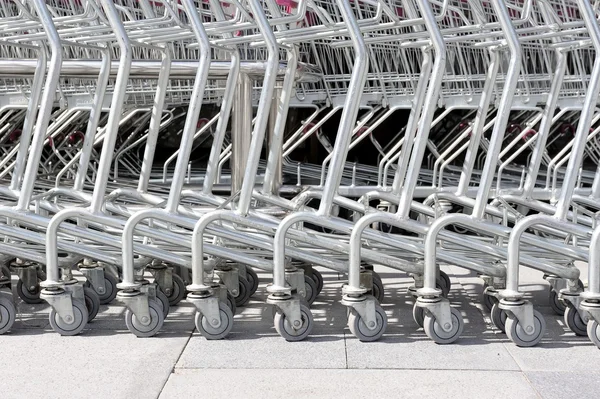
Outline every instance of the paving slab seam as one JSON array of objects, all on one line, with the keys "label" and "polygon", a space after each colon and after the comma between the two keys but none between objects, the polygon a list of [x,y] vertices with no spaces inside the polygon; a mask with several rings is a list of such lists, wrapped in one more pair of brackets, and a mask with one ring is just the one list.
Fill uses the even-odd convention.
[{"label": "paving slab seam", "polygon": [[348,369],[349,369],[348,360],[348,354],[347,345],[346,334],[344,331],[343,335],[344,339],[344,345],[345,363],[345,368]]},{"label": "paving slab seam", "polygon": [[525,372],[521,372],[521,373],[527,382],[533,390],[538,396],[538,397],[542,399],[544,398],[542,395],[532,382],[530,380],[528,376]]},{"label": "paving slab seam", "polygon": [[165,380],[161,388],[156,397],[156,399],[159,399],[162,394],[162,393],[170,378],[175,372],[176,368],[176,366],[181,358],[191,339],[193,335],[193,331],[190,333],[186,342],[183,346],[177,358],[173,364],[172,368],[170,373]]}]

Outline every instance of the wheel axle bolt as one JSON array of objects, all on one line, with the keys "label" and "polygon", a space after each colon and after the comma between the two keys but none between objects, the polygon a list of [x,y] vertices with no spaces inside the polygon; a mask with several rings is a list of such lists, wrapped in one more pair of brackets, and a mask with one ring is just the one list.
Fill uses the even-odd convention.
[{"label": "wheel axle bolt", "polygon": [[73,321],[73,317],[69,315],[65,316],[64,320],[68,323],[71,323]]},{"label": "wheel axle bolt", "polygon": [[239,291],[237,290],[232,290],[231,292],[233,296],[237,296],[239,293]]},{"label": "wheel axle bolt", "polygon": [[299,327],[301,326],[301,322],[298,320],[297,320],[293,322],[293,324],[295,327]]},{"label": "wheel axle bolt", "polygon": [[372,328],[375,327],[376,323],[373,321],[372,321],[368,323],[368,326]]},{"label": "wheel axle bolt", "polygon": [[32,292],[36,290],[36,286],[33,285],[29,287],[29,291],[30,291]]},{"label": "wheel axle bolt", "polygon": [[452,325],[450,323],[447,323],[444,325],[444,329],[448,330],[451,329]]},{"label": "wheel axle bolt", "polygon": [[211,324],[214,326],[215,326],[219,324],[219,320],[215,318],[211,320]]},{"label": "wheel axle bolt", "polygon": [[101,287],[99,287],[98,286],[97,291],[99,294],[103,294],[105,292],[105,288]]},{"label": "wheel axle bolt", "polygon": [[525,328],[526,332],[531,333],[533,332],[534,328],[531,326],[529,326]]},{"label": "wheel axle bolt", "polygon": [[141,319],[142,323],[147,323],[149,322],[149,318],[147,316],[143,316]]}]

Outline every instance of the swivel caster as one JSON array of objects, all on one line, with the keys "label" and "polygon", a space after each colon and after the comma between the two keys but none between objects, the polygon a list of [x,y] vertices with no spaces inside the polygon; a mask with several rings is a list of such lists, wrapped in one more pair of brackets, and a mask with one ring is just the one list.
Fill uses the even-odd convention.
[{"label": "swivel caster", "polygon": [[230,309],[233,315],[234,314],[235,315],[237,308],[235,299],[231,293],[227,292],[227,301],[226,303],[227,305]]},{"label": "swivel caster", "polygon": [[170,295],[167,296],[168,301],[170,306],[176,306],[179,302],[185,298],[186,294],[186,287],[185,283],[181,277],[177,274],[173,274],[172,277],[173,287],[172,287]]},{"label": "swivel caster", "polygon": [[348,326],[353,335],[362,342],[369,342],[376,341],[381,338],[387,327],[387,315],[380,305],[375,305],[376,317],[376,323],[375,329],[371,330],[366,326],[361,316],[354,308],[350,308],[350,313],[348,319]]},{"label": "swivel caster", "polygon": [[424,326],[424,319],[425,315],[424,312],[424,308],[417,306],[413,306],[413,318],[415,322],[419,327],[423,328]]},{"label": "swivel caster", "polygon": [[506,333],[506,328],[507,312],[499,307],[499,300],[493,306],[490,313],[491,319],[495,327],[499,329],[502,333]]},{"label": "swivel caster", "polygon": [[523,329],[518,320],[512,313],[509,313],[506,322],[506,333],[509,339],[519,347],[531,347],[537,345],[543,337],[546,328],[546,324],[544,318],[538,311],[534,310],[534,329],[531,334],[527,334]]},{"label": "swivel caster", "polygon": [[287,319],[283,311],[277,309],[274,318],[274,325],[276,330],[279,334],[281,336],[288,341],[300,341],[306,338],[312,330],[313,326],[313,317],[309,308],[305,305],[301,303],[300,308],[302,324],[298,329],[294,329],[291,324]]},{"label": "swivel caster", "polygon": [[230,332],[232,328],[234,315],[228,305],[219,302],[220,325],[214,328],[209,319],[200,312],[196,312],[195,319],[195,323],[196,327],[202,336],[209,340],[216,340],[225,338]]},{"label": "swivel caster", "polygon": [[49,315],[49,321],[52,329],[62,336],[71,336],[79,334],[86,326],[88,319],[88,312],[85,304],[77,300],[72,301],[74,319],[68,324],[69,320],[63,320],[54,308],[52,309]]},{"label": "swivel caster", "polygon": [[161,329],[164,322],[163,310],[157,301],[152,299],[148,299],[148,302],[150,318],[149,324],[145,325],[138,320],[133,312],[129,309],[126,310],[125,317],[126,325],[129,331],[138,337],[151,337],[157,334],[160,329]]},{"label": "swivel caster", "polygon": [[578,336],[587,336],[587,324],[581,317],[578,309],[569,303],[566,308],[564,315],[564,322],[573,333]]},{"label": "swivel caster", "polygon": [[316,299],[317,298],[318,292],[317,284],[313,278],[307,275],[304,276],[305,284],[305,294],[304,298],[309,305],[311,305]]},{"label": "swivel caster", "polygon": [[449,344],[454,342],[461,336],[464,326],[464,322],[460,311],[454,308],[450,308],[452,321],[452,329],[448,332],[444,331],[435,318],[430,312],[425,312],[424,323],[423,327],[428,337],[438,344]]},{"label": "swivel caster", "polygon": [[251,292],[252,287],[250,282],[246,279],[240,276],[239,277],[238,294],[235,298],[235,306],[243,306],[247,304],[250,299],[252,293]]},{"label": "swivel caster", "polygon": [[257,273],[251,267],[247,266],[246,267],[246,277],[249,283],[250,287],[250,296],[254,295],[258,288],[259,283],[259,279]]},{"label": "swivel caster", "polygon": [[116,287],[118,279],[108,271],[104,271],[104,292],[100,293],[93,287],[89,280],[85,282],[85,287],[91,288],[97,295],[99,299],[99,303],[102,305],[108,304],[114,300],[116,296],[118,291]]},{"label": "swivel caster", "polygon": [[22,280],[19,279],[17,286],[17,294],[25,303],[30,304],[39,304],[44,302],[40,297],[41,287],[40,289],[39,282],[42,282],[38,278],[38,284],[34,287],[26,287]]},{"label": "swivel caster", "polygon": [[483,289],[484,287],[484,291],[482,295],[482,302],[486,309],[490,312],[491,312],[494,305],[495,304],[499,302],[499,301],[496,297],[492,295],[486,294],[486,289],[488,285],[489,284],[485,283]]},{"label": "swivel caster", "polygon": [[162,314],[164,320],[168,316],[170,308],[169,300],[165,293],[157,286],[156,289],[156,298],[161,309]]},{"label": "swivel caster", "polygon": [[551,287],[550,286],[549,293],[549,304],[553,311],[558,315],[564,315],[567,307],[564,302],[560,299],[557,291],[556,291]]},{"label": "swivel caster", "polygon": [[371,292],[372,295],[376,298],[379,303],[383,303],[385,294],[385,289],[381,278],[378,273],[374,272],[372,272],[372,280],[373,286]]},{"label": "swivel caster", "polygon": [[590,320],[587,325],[587,334],[590,340],[600,349],[600,324],[595,320]]},{"label": "swivel caster", "polygon": [[4,295],[0,294],[0,334],[3,334],[10,330],[14,323],[16,318],[16,310],[10,294]]},{"label": "swivel caster", "polygon": [[97,316],[100,306],[100,298],[96,292],[93,288],[84,286],[83,288],[84,292],[84,296],[86,308],[88,312],[88,322],[91,322]]},{"label": "swivel caster", "polygon": [[318,296],[320,294],[323,288],[324,284],[324,280],[322,274],[317,270],[313,268],[312,273],[312,278],[316,284],[316,288],[317,294]]}]

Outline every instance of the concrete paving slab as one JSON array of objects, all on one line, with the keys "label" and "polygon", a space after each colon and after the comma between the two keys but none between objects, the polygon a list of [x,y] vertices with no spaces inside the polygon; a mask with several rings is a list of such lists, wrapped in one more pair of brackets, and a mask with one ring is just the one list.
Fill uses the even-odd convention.
[{"label": "concrete paving slab", "polygon": [[[259,370],[237,370],[233,373],[229,370],[176,370],[170,377],[159,398],[164,399],[178,399],[184,397],[208,396],[215,399],[238,397],[243,391],[243,397],[248,399],[279,398],[291,399],[312,397],[353,399],[354,398],[417,397],[421,399],[447,397],[458,397],[466,399],[494,398],[511,399],[540,398],[521,372],[452,371],[444,370],[278,370],[271,369]],[[228,381],[224,385],[221,381]]]},{"label": "concrete paving slab", "polygon": [[70,337],[62,337],[50,331],[24,329],[0,336],[0,347],[4,350],[10,349],[10,355],[0,357],[0,368],[2,375],[0,382],[0,390],[2,399],[23,398],[129,398],[133,397],[152,398],[157,396],[171,372],[174,364],[186,345],[189,336],[173,333],[164,333],[155,338],[140,339],[125,331],[108,333],[98,330],[87,331],[85,335]]},{"label": "concrete paving slab", "polygon": [[590,372],[580,371],[574,372],[570,371],[550,372],[526,372],[525,374],[531,384],[542,397],[546,399],[585,398],[596,398],[599,396],[600,372],[590,369]]}]

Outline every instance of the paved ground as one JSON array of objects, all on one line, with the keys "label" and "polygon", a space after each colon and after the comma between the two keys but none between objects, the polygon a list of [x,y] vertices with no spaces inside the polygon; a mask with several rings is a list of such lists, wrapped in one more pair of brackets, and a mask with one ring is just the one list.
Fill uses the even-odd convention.
[{"label": "paved ground", "polygon": [[160,336],[138,340],[125,329],[122,307],[103,307],[99,316],[80,337],[60,337],[49,329],[45,306],[18,305],[22,314],[11,333],[0,336],[0,398],[208,398],[384,398],[454,398],[600,398],[600,351],[585,338],[575,337],[548,306],[547,286],[538,272],[524,272],[521,280],[533,297],[536,306],[546,317],[548,332],[542,343],[536,348],[517,348],[494,328],[479,302],[482,288],[480,280],[457,268],[446,269],[452,277],[451,301],[465,316],[466,325],[462,339],[453,345],[443,346],[433,344],[411,319],[412,299],[405,291],[411,280],[387,269],[380,269],[386,288],[386,311],[389,317],[388,333],[377,343],[359,343],[346,328],[346,309],[338,302],[341,282],[335,273],[325,273],[326,283],[324,291],[314,307],[316,326],[311,337],[304,342],[288,343],[279,337],[272,326],[272,312],[264,303],[264,285],[268,280],[265,275],[255,300],[243,310],[239,309],[231,337],[222,341],[207,341],[193,330],[193,308],[186,304],[173,309]]}]

